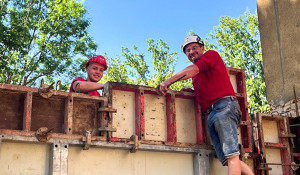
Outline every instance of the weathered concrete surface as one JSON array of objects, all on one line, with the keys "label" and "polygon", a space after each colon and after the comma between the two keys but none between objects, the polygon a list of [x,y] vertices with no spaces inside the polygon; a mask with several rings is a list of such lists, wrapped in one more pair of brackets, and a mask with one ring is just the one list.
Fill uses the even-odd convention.
[{"label": "weathered concrete surface", "polygon": [[2,142],[0,149],[0,174],[3,175],[45,175],[49,173],[49,156],[50,146],[45,144],[40,144],[20,143],[16,143]]},{"label": "weathered concrete surface", "polygon": [[300,0],[257,0],[258,14],[263,59],[268,101],[276,105],[283,104],[293,98],[293,86],[295,86],[297,92],[297,96],[300,97],[300,24]]},{"label": "weathered concrete surface", "polygon": [[193,175],[193,158],[192,154],[173,153],[155,152],[139,151],[135,153],[131,153],[127,150],[111,149],[107,149],[91,148],[87,151],[83,151],[81,147],[70,147],[69,152],[68,165],[68,173],[75,175],[87,174],[94,175],[98,174],[115,175],[158,175],[156,174],[165,175],[183,175],[181,174],[189,175]]}]

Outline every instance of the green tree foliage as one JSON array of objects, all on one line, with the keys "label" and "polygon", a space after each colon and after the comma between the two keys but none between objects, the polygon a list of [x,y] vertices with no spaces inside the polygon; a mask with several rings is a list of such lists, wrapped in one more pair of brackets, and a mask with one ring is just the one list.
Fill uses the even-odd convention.
[{"label": "green tree foliage", "polygon": [[[137,46],[133,46],[133,52],[126,47],[122,47],[122,58],[117,57],[115,58],[108,58],[108,62],[109,66],[106,74],[104,75],[103,80],[104,82],[109,81],[121,82],[126,83],[155,87],[165,80],[173,75],[178,56],[176,52],[170,54],[169,47],[166,43],[161,40],[156,41],[152,39],[147,40],[148,46],[148,51],[152,57],[147,59],[146,59],[144,54],[139,53]],[[152,60],[153,74],[150,74],[149,65],[148,67],[147,62]]]},{"label": "green tree foliage", "polygon": [[84,63],[83,58],[91,56],[97,47],[86,31],[90,23],[85,17],[86,11],[80,2],[73,0],[11,0],[1,0],[0,13],[0,31],[1,35],[0,40],[0,82],[22,85],[36,86],[38,78],[45,78],[46,81],[53,81],[61,78],[69,83],[70,79],[81,70],[84,68]]},{"label": "green tree foliage", "polygon": [[226,66],[231,67],[240,68],[245,70],[246,78],[246,84],[248,100],[248,106],[250,113],[261,112],[266,112],[270,109],[266,99],[266,88],[264,78],[263,66],[260,40],[259,36],[258,21],[257,15],[251,14],[248,12],[244,12],[246,13],[237,18],[234,18],[226,16],[220,18],[220,25],[214,28],[213,32],[210,33],[206,39],[206,50],[211,49],[217,50],[225,61]]}]

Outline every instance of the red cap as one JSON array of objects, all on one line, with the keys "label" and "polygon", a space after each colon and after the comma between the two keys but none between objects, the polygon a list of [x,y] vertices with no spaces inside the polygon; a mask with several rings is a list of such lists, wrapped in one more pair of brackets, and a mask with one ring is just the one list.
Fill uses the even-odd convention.
[{"label": "red cap", "polygon": [[107,68],[107,66],[106,59],[101,55],[96,55],[92,56],[86,63],[85,66],[87,68],[90,63],[92,62],[96,62],[103,65],[104,66],[104,70],[108,69]]}]

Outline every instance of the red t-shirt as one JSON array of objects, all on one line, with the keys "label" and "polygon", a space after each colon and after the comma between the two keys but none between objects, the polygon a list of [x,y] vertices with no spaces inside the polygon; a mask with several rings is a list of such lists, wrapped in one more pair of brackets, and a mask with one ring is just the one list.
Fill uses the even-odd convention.
[{"label": "red t-shirt", "polygon": [[234,91],[228,74],[224,63],[222,59],[216,51],[210,50],[205,52],[198,61],[194,63],[199,69],[199,73],[192,78],[192,82],[194,87],[194,91],[196,98],[196,100],[200,103],[202,112],[205,112],[208,107],[212,105],[213,102],[222,97],[227,96],[236,96]]},{"label": "red t-shirt", "polygon": [[[75,80],[74,78],[71,84],[69,92],[70,91],[71,92],[76,92],[72,89],[74,88],[72,87],[74,82],[77,81],[87,81],[85,79],[80,77],[76,77]],[[89,92],[80,92],[82,93],[92,95],[100,96],[100,93],[97,91],[91,91]]]}]

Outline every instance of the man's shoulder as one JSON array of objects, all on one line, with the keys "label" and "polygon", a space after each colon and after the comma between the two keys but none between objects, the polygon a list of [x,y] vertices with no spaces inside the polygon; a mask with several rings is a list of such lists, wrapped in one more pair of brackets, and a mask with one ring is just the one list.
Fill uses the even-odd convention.
[{"label": "man's shoulder", "polygon": [[205,57],[213,58],[218,59],[222,59],[220,55],[217,51],[213,50],[209,50],[204,53]]},{"label": "man's shoulder", "polygon": [[215,55],[215,54],[219,55],[219,53],[217,51],[213,50],[209,50],[204,53],[210,55]]}]

